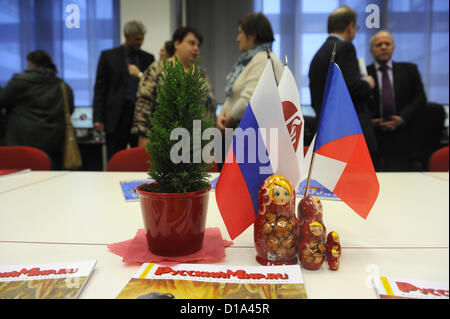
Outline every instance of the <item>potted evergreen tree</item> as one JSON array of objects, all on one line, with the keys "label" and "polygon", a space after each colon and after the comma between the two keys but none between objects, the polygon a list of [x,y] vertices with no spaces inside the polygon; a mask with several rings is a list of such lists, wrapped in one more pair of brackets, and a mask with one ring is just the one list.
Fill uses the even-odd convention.
[{"label": "potted evergreen tree", "polygon": [[[149,248],[155,254],[166,256],[180,256],[189,254],[201,249],[204,235],[210,187],[208,180],[208,171],[212,165],[203,161],[201,151],[206,142],[201,139],[204,130],[213,126],[214,122],[203,119],[206,109],[204,104],[206,92],[204,76],[199,67],[198,62],[190,65],[189,70],[185,72],[183,64],[175,58],[173,63],[167,62],[163,68],[162,82],[157,91],[157,103],[151,121],[152,126],[147,135],[150,141],[146,146],[146,150],[150,157],[150,166],[148,174],[155,182],[141,185],[138,189],[146,234]],[[187,137],[178,135],[173,133],[181,130],[189,133]],[[184,160],[180,162],[179,157],[181,151],[184,155]]]}]

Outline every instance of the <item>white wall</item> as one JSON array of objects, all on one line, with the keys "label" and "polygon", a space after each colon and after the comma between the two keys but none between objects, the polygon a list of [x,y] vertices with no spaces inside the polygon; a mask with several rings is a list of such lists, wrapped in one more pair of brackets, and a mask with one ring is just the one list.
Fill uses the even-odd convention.
[{"label": "white wall", "polygon": [[120,0],[120,7],[121,41],[121,45],[125,40],[123,34],[123,27],[126,22],[130,20],[140,20],[145,25],[147,32],[141,49],[153,54],[156,60],[159,58],[159,51],[163,43],[171,38],[176,24],[176,0]]}]

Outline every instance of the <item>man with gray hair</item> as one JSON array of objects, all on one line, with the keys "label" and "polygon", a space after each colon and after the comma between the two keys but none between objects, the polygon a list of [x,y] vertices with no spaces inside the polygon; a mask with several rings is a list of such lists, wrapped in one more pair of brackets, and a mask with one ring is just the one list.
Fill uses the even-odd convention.
[{"label": "man with gray hair", "polygon": [[146,70],[155,59],[153,55],[140,49],[144,40],[146,29],[142,22],[133,20],[126,23],[123,29],[125,39],[125,43],[119,47],[108,50],[102,52],[98,63],[96,81],[94,91],[93,111],[94,129],[97,131],[105,131],[108,160],[118,151],[126,148],[129,143],[132,147],[137,146],[137,135],[132,135],[130,131],[134,114],[137,88],[142,71]]}]

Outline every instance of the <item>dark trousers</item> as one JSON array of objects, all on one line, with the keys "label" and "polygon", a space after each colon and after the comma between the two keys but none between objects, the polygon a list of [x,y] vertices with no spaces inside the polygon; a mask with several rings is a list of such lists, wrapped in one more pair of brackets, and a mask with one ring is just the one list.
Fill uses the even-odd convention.
[{"label": "dark trousers", "polygon": [[397,141],[397,136],[398,132],[385,132],[377,130],[378,149],[378,153],[377,159],[374,164],[376,171],[383,172],[402,172],[410,170],[410,152],[408,152],[408,148]]},{"label": "dark trousers", "polygon": [[51,153],[47,153],[50,159],[51,163],[51,170],[62,170],[63,168],[63,152],[55,152]]},{"label": "dark trousers", "polygon": [[131,147],[136,147],[138,143],[138,136],[130,133],[134,115],[135,104],[127,99],[122,108],[122,112],[120,120],[117,127],[113,133],[106,134],[106,141],[108,161],[116,152],[126,148],[129,143]]}]

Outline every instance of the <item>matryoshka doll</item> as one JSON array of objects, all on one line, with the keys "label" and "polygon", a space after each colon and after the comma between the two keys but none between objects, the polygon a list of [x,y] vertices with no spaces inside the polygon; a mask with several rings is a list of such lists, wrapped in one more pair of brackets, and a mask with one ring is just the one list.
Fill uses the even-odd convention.
[{"label": "matryoshka doll", "polygon": [[331,270],[338,270],[338,269],[340,265],[340,261],[339,260],[342,254],[342,250],[338,233],[337,233],[333,231],[329,233],[328,232],[326,247],[326,254],[328,262],[329,268]]},{"label": "matryoshka doll", "polygon": [[322,221],[323,211],[321,202],[317,197],[309,196],[305,196],[300,202],[298,206],[299,239],[298,256],[301,264],[305,269],[312,270],[318,270],[324,262],[326,253],[325,248],[325,240],[326,228]]},{"label": "matryoshka doll", "polygon": [[295,190],[290,182],[284,177],[280,175],[272,175],[263,182],[259,189],[258,198],[258,213],[254,225],[254,241],[257,254],[256,259],[260,264],[264,265],[297,264],[297,243],[298,239],[297,220],[295,214]]}]

